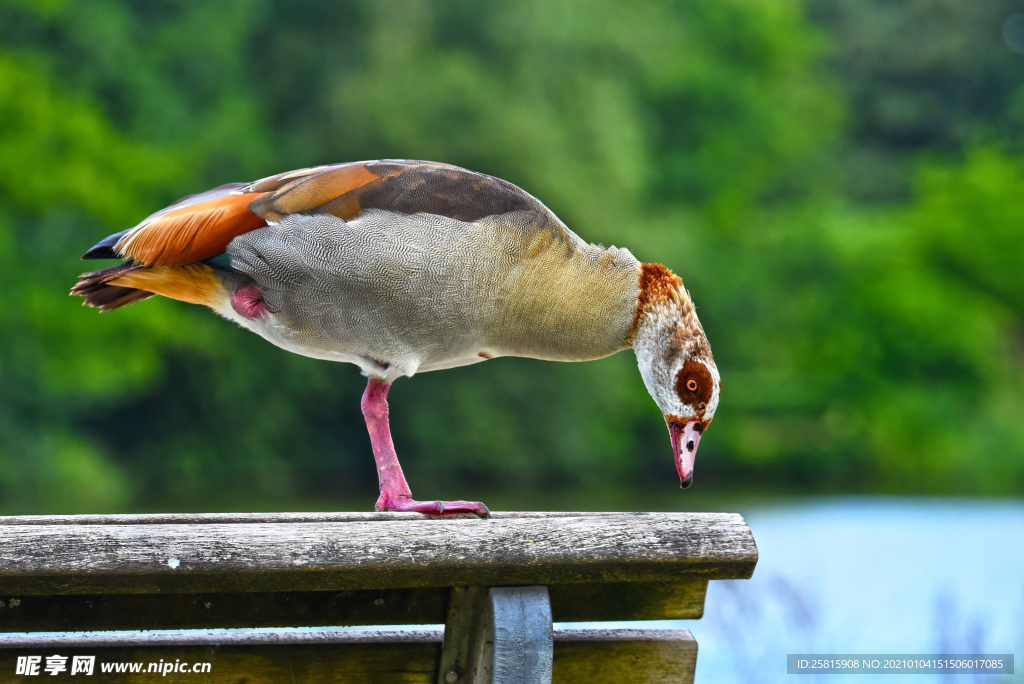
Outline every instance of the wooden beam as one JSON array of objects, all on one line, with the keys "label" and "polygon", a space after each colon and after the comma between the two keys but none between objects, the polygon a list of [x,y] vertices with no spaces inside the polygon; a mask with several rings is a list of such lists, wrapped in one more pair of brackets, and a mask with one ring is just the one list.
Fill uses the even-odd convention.
[{"label": "wooden beam", "polygon": [[701,577],[691,577],[672,582],[646,582],[581,583],[549,585],[554,620],[560,622],[683,619],[698,619],[702,617],[708,579]]},{"label": "wooden beam", "polygon": [[[167,680],[235,684],[242,680],[254,684],[300,681],[309,684],[337,684],[373,682],[380,684],[435,684],[440,661],[442,629],[411,630],[300,630],[285,632],[180,632],[120,634],[0,635],[0,672],[14,674],[18,656],[42,656],[59,655],[63,656],[88,655],[96,656],[94,675],[87,680],[100,684],[151,681],[155,674],[145,672],[150,663],[210,663],[209,673],[168,676]],[[687,630],[555,630],[554,637],[553,684],[692,684],[697,645]],[[142,663],[142,674],[102,673],[102,663]]]},{"label": "wooden beam", "polygon": [[434,626],[420,628],[384,629],[363,628],[262,630],[181,630],[37,633],[0,634],[0,655],[7,655],[9,649],[42,651],[68,649],[108,649],[137,648],[141,649],[174,648],[258,647],[336,645],[357,645],[389,643],[442,643],[443,630]]},{"label": "wooden beam", "polygon": [[125,630],[290,627],[426,624],[443,623],[449,598],[449,588],[428,588],[352,591],[171,594],[108,594],[40,596],[29,594],[0,596],[0,632]]},{"label": "wooden beam", "polygon": [[[450,590],[444,586],[422,588],[344,591],[156,594],[96,594],[70,595],[0,594],[0,632],[231,628],[300,627],[447,623]],[[697,578],[674,582],[640,583],[580,583],[548,586],[554,619],[561,622],[614,620],[695,619],[702,616],[707,579]]]},{"label": "wooden beam", "polygon": [[111,525],[99,517],[37,518],[0,524],[0,594],[27,595],[193,592],[337,591],[371,589],[484,585],[495,586],[592,582],[653,582],[750,577],[757,559],[757,550],[747,525],[739,515],[711,513],[622,513],[618,514],[498,515],[488,519],[429,519],[391,514],[373,514],[343,521],[211,522],[168,522],[137,524],[123,517]]},{"label": "wooden beam", "polygon": [[[49,639],[12,647],[10,637],[0,636],[0,671],[7,677],[14,677],[19,657],[41,657],[40,665],[45,666],[48,656],[59,655],[67,658],[65,676],[69,675],[74,656],[95,656],[93,675],[85,677],[85,681],[100,684],[163,681],[183,682],[194,681],[206,684],[278,684],[282,682],[300,682],[306,684],[434,684],[441,649],[440,630],[317,633],[145,634]],[[111,667],[116,664],[138,667],[138,672],[103,672],[104,666]],[[188,673],[171,672],[162,677],[162,668],[188,667]],[[47,675],[40,666],[39,675]]]},{"label": "wooden beam", "polygon": [[485,647],[485,642],[490,635],[489,623],[490,617],[488,587],[452,587],[438,672],[437,684],[472,684],[488,677],[490,672],[490,662],[483,661],[492,659],[492,652]]},{"label": "wooden beam", "polygon": [[[273,512],[269,513],[179,513],[157,514],[101,514],[0,516],[0,525],[56,525],[60,524],[91,525],[187,524],[224,524],[247,523],[257,524],[282,523],[367,522],[437,520],[436,516],[425,513],[405,512]],[[493,520],[569,517],[602,517],[610,514],[605,512],[491,511],[488,517]],[[446,514],[445,520],[468,519],[480,519],[476,514],[468,513]],[[634,516],[659,515],[658,513],[626,513]]]},{"label": "wooden beam", "polygon": [[552,681],[556,683],[595,684],[693,684],[697,654],[697,643],[687,630],[609,630],[588,629],[584,630],[556,630]]}]

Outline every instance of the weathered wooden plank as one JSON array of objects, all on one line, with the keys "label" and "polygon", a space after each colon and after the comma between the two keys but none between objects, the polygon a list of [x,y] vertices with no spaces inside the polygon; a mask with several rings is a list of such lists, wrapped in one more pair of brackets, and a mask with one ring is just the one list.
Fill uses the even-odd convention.
[{"label": "weathered wooden plank", "polygon": [[[298,627],[445,623],[450,589],[443,587],[351,591],[170,594],[1,595],[0,600],[0,632],[29,632],[36,631]],[[549,585],[554,620],[563,622],[612,620],[695,619],[702,615],[707,579],[699,578],[678,582]]]},{"label": "weathered wooden plank", "polygon": [[[180,513],[158,514],[105,514],[0,516],[0,525],[87,525],[194,524],[277,523],[368,522],[377,522],[399,520],[429,520],[437,518],[427,513],[404,512],[279,512],[275,513]],[[490,519],[506,519],[605,516],[607,512],[582,512],[490,511]],[[446,519],[479,519],[475,513],[446,514]],[[640,513],[628,514],[636,516],[657,515],[657,513]]]},{"label": "weathered wooden plank", "polygon": [[0,632],[233,628],[342,626],[444,623],[449,592],[448,588],[431,587],[427,588],[329,592],[279,592],[172,594],[108,594],[43,596],[28,594],[0,597]]},{"label": "weathered wooden plank", "polygon": [[[101,650],[94,648],[0,651],[0,672],[8,673],[12,680],[22,680],[14,675],[18,656],[40,655],[44,666],[48,655],[66,656],[69,667],[74,656],[96,656],[93,676],[84,677],[84,681],[98,684],[166,682],[170,684],[197,682],[205,684],[278,684],[285,682],[300,682],[304,684],[433,684],[441,646],[439,642],[353,643],[310,645],[268,645],[256,647],[218,646],[205,647],[116,648]],[[111,667],[118,663],[140,667],[137,673],[102,672],[104,665]],[[199,667],[199,672],[170,672],[162,677],[161,668],[174,666]],[[33,681],[34,677],[25,677],[24,681]],[[38,674],[48,674],[41,667]]]},{"label": "weathered wooden plank", "polygon": [[[302,630],[290,632],[185,632],[152,634],[0,635],[0,673],[14,673],[18,656],[41,656],[43,665],[49,655],[73,656],[90,655],[97,657],[91,681],[103,683],[153,682],[154,672],[147,672],[150,662],[161,668],[164,663],[210,663],[209,673],[168,673],[161,681],[258,684],[292,681],[314,684],[370,682],[378,684],[436,682],[443,633],[439,628],[418,630],[358,631]],[[554,630],[553,684],[688,684],[692,683],[697,647],[687,630]],[[141,673],[102,673],[102,665],[112,663],[141,663]]]},{"label": "weathered wooden plank", "polygon": [[621,684],[626,681],[632,684],[693,684],[697,653],[697,643],[687,630],[556,630],[553,670],[553,682],[560,684]]},{"label": "weathered wooden plank", "polygon": [[471,684],[489,675],[489,663],[483,663],[484,641],[489,637],[489,596],[487,587],[452,587],[447,617],[445,624],[443,645],[438,673],[437,684]]},{"label": "weathered wooden plank", "polygon": [[[386,643],[397,642],[418,642],[441,643],[445,630],[436,626],[397,629],[355,628],[266,629],[260,630],[221,630],[100,631],[80,632],[0,634],[0,649],[91,648],[154,647],[208,647],[220,645],[255,646]],[[555,643],[569,642],[672,641],[695,642],[687,629],[638,628],[557,627],[553,631]]]},{"label": "weathered wooden plank", "polygon": [[0,594],[37,594],[343,590],[470,585],[495,586],[587,582],[670,581],[695,576],[707,578],[745,578],[751,576],[758,554],[750,532],[740,515],[708,513],[654,513],[472,519],[377,519],[353,522],[157,524],[13,524],[0,527]]},{"label": "weathered wooden plank", "polygon": [[[189,647],[206,648],[220,646],[256,647],[311,645],[356,645],[390,643],[442,643],[443,629],[433,626],[420,628],[384,629],[361,628],[230,630],[215,629],[210,630],[111,631],[0,634],[0,654],[5,649],[60,649],[91,648],[95,649]],[[579,630],[572,630],[570,638],[580,639]]]},{"label": "weathered wooden plank", "polygon": [[698,619],[703,616],[704,602],[708,579],[701,577],[696,577],[673,582],[640,582],[582,583],[551,585],[549,589],[554,619],[560,622],[683,619]]}]

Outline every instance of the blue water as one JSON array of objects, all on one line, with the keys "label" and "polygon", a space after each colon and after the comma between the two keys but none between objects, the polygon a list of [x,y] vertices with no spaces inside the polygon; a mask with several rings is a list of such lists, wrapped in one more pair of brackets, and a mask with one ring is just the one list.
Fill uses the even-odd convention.
[{"label": "blue water", "polygon": [[786,653],[1015,653],[1015,675],[882,675],[885,683],[978,682],[1024,682],[1024,502],[845,498],[784,505],[743,511],[759,548],[759,560],[752,580],[710,582],[703,620],[673,622],[691,630],[699,644],[696,684],[771,682],[864,682],[880,678],[873,675],[786,675]]}]

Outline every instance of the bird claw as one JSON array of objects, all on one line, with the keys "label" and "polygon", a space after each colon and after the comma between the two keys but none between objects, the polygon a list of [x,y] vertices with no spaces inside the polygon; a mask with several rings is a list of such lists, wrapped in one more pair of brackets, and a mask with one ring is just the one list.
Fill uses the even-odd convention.
[{"label": "bird claw", "polygon": [[382,493],[375,507],[376,511],[423,512],[435,515],[439,515],[470,512],[485,518],[489,516],[489,510],[482,502],[456,501],[418,501],[408,497],[401,496],[395,497],[387,496]]}]

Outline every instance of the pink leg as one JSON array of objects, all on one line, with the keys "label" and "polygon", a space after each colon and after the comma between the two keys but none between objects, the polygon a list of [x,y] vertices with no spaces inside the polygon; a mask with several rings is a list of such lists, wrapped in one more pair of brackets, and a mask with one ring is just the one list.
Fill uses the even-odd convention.
[{"label": "pink leg", "polygon": [[362,398],[361,407],[368,429],[378,472],[380,493],[375,507],[376,511],[417,511],[439,514],[461,512],[472,512],[485,517],[489,514],[486,506],[479,502],[455,501],[440,501],[422,502],[414,500],[398,460],[390,434],[387,396],[390,386],[382,381],[371,377]]}]

